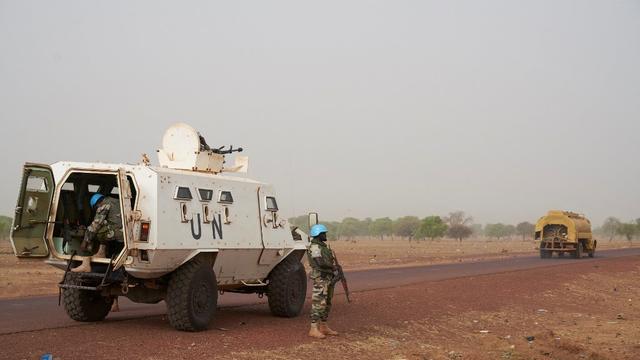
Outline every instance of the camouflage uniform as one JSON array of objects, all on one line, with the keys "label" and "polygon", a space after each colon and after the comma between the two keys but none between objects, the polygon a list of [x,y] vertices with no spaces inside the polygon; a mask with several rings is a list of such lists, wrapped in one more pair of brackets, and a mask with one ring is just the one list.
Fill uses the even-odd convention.
[{"label": "camouflage uniform", "polygon": [[331,250],[324,241],[315,238],[311,240],[311,244],[307,253],[308,259],[312,269],[310,277],[313,281],[311,317],[312,324],[321,321],[327,321],[328,316],[331,309],[334,290],[334,285],[332,281],[334,277],[334,258]]},{"label": "camouflage uniform", "polygon": [[118,200],[110,197],[105,197],[100,202],[96,210],[96,213],[92,222],[87,228],[85,233],[84,240],[90,243],[94,238],[103,244],[110,241],[116,241],[123,242],[123,226],[120,208],[120,204]]}]

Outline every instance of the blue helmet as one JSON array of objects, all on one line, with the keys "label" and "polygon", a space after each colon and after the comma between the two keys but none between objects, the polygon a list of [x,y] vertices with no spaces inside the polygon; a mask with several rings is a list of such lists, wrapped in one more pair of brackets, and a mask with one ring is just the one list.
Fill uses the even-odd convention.
[{"label": "blue helmet", "polygon": [[95,206],[98,202],[99,201],[105,196],[99,193],[95,193],[91,198],[90,200],[90,204],[91,208],[95,207]]},{"label": "blue helmet", "polygon": [[315,224],[317,225],[313,225],[310,231],[310,235],[313,237],[317,237],[318,236],[322,233],[326,233],[328,230],[326,226],[322,224]]}]

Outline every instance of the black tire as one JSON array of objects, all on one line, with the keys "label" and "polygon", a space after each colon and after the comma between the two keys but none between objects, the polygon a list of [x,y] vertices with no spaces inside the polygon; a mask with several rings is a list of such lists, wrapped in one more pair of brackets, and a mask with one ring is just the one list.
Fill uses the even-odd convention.
[{"label": "black tire", "polygon": [[549,250],[546,250],[541,248],[540,251],[540,258],[543,259],[551,258],[552,254],[553,253]]},{"label": "black tire", "polygon": [[306,298],[307,282],[306,271],[298,258],[294,257],[289,257],[279,264],[272,271],[268,278],[268,285],[267,290],[268,302],[271,313],[276,316],[289,318],[298,316],[301,312]]},{"label": "black tire", "polygon": [[[110,311],[113,303],[113,297],[107,297],[101,296],[99,292],[90,290],[72,289],[62,289],[62,295],[65,310],[70,318],[76,321],[83,322],[88,322],[103,321]],[[86,285],[90,286],[91,284],[84,283],[78,275],[71,273],[67,275],[66,284],[77,285]]]},{"label": "black tire", "polygon": [[588,256],[591,258],[594,258],[595,256],[595,254],[597,243],[595,240],[594,243],[592,245],[592,250],[588,252]]},{"label": "black tire", "polygon": [[167,316],[171,325],[177,330],[193,332],[207,330],[214,317],[217,305],[217,300],[218,294],[216,277],[211,265],[208,261],[198,259],[194,259],[175,270],[171,275],[168,286],[165,301],[167,305]]},{"label": "black tire", "polygon": [[576,245],[576,249],[574,253],[574,257],[575,259],[579,259],[582,258],[583,250],[583,246],[582,242],[579,241]]}]

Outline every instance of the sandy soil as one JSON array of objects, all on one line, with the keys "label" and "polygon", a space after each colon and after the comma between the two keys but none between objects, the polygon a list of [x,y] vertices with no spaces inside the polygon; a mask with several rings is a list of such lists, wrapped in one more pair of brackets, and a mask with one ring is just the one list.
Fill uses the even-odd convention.
[{"label": "sandy soil", "polygon": [[339,295],[335,300],[331,320],[332,327],[342,332],[341,336],[322,340],[315,340],[307,337],[309,305],[307,301],[303,315],[293,319],[273,318],[265,305],[245,306],[219,309],[212,330],[199,333],[178,332],[168,327],[163,315],[0,335],[3,346],[0,359],[30,359],[50,352],[58,359],[107,359],[124,350],[129,358],[151,359],[202,358],[237,359],[570,359],[640,359],[640,256],[628,257],[569,263],[534,269],[429,282],[379,290],[353,293],[353,303],[349,304]]},{"label": "sandy soil", "polygon": [[[344,268],[349,270],[444,263],[475,261],[486,259],[503,258],[517,256],[530,255],[536,252],[536,246],[533,241],[509,240],[468,239],[461,243],[454,240],[443,239],[432,241],[409,241],[405,239],[385,239],[360,238],[352,240],[331,241],[331,247],[336,251]],[[64,273],[38,259],[19,259],[14,256],[8,240],[0,240],[0,298],[10,298],[24,296],[58,294],[57,284]],[[629,247],[629,243],[620,239],[613,242],[601,242],[600,249]]]}]

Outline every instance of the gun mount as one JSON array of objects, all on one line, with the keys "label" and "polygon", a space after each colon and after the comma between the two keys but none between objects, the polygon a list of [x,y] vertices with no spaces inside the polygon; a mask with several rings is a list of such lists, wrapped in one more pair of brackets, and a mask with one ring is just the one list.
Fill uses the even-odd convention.
[{"label": "gun mount", "polygon": [[224,168],[225,160],[225,155],[242,152],[243,148],[235,148],[231,144],[227,150],[225,146],[215,148],[211,148],[207,143],[204,137],[191,126],[183,123],[177,123],[168,128],[163,136],[162,145],[162,149],[158,149],[158,158],[160,166],[168,168],[194,171],[215,173],[228,172],[246,172],[248,167],[248,158],[243,156],[236,156],[235,165],[229,168]]}]

